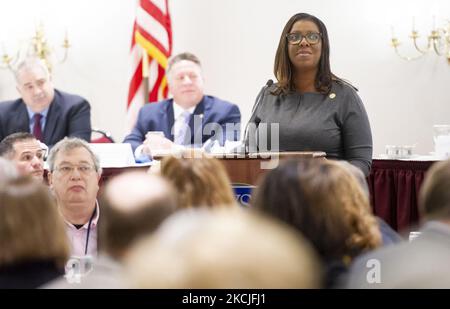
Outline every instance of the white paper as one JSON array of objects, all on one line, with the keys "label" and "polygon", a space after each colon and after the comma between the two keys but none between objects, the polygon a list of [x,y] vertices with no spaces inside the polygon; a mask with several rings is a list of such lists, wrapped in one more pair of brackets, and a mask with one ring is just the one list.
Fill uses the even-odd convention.
[{"label": "white paper", "polygon": [[90,146],[93,152],[98,156],[100,160],[100,164],[102,168],[116,168],[120,167],[141,166],[148,166],[152,163],[135,163],[135,159],[132,150],[131,145],[127,143],[91,143]]}]

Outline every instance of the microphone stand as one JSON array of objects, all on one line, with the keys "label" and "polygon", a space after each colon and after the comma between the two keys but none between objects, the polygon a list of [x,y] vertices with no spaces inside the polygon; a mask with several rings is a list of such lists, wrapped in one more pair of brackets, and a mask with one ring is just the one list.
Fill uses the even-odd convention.
[{"label": "microphone stand", "polygon": [[[253,117],[254,117],[259,105],[261,102],[264,95],[265,90],[270,87],[273,83],[273,79],[269,79],[263,88],[258,95],[255,101],[255,103],[252,109],[252,112],[248,122],[245,128],[244,134],[244,138],[243,142],[244,146],[244,153],[247,154],[249,153],[249,130],[249,125]],[[258,126],[260,121],[259,119],[258,124]]]}]

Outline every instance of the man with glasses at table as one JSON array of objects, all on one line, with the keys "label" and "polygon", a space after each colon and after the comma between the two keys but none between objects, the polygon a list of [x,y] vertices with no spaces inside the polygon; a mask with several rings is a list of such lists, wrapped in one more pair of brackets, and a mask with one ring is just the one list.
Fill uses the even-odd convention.
[{"label": "man with glasses at table", "polygon": [[94,256],[97,254],[97,227],[100,214],[97,199],[97,195],[99,188],[99,182],[102,172],[98,158],[91,150],[88,143],[81,139],[77,138],[64,138],[51,149],[48,159],[49,171],[48,178],[50,187],[54,194],[61,213],[64,218],[68,235],[72,248],[72,256],[82,257],[87,255]]}]

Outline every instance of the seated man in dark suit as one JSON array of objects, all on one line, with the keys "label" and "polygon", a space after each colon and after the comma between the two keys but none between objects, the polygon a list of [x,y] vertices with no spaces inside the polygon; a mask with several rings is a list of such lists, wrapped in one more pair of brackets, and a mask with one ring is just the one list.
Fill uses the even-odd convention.
[{"label": "seated man in dark suit", "polygon": [[48,69],[44,63],[38,58],[30,58],[19,64],[15,73],[15,77],[17,84],[17,89],[21,96],[21,98],[14,101],[0,103],[0,140],[13,133],[20,132],[29,132],[36,136],[40,141],[51,147],[66,136],[77,137],[81,138],[89,142],[91,134],[90,111],[90,105],[85,99],[79,96],[66,93],[54,89]]},{"label": "seated man in dark suit", "polygon": [[[177,55],[170,60],[167,69],[167,76],[169,92],[173,95],[173,99],[169,99],[152,104],[147,104],[140,110],[136,124],[131,133],[125,138],[124,143],[130,143],[137,158],[144,158],[151,155],[151,149],[172,149],[174,145],[187,145],[200,148],[207,140],[216,141],[222,146],[226,140],[237,141],[240,137],[240,122],[241,116],[238,106],[212,96],[208,96],[204,94],[203,80],[200,61],[195,55],[188,53],[183,53]],[[159,136],[154,134],[146,135],[150,131],[159,131],[163,133]]]}]

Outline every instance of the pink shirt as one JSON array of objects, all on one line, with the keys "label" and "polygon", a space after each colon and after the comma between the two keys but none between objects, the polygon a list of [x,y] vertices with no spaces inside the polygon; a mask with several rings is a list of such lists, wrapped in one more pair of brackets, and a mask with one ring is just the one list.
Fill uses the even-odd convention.
[{"label": "pink shirt", "polygon": [[[85,223],[79,230],[71,223],[65,220],[66,225],[66,229],[69,240],[71,244],[71,256],[81,256],[88,255],[97,256],[97,226],[100,212],[98,203],[96,200],[96,214],[92,220],[89,229],[89,222]],[[85,253],[86,243],[88,244],[87,250],[87,254]],[[88,230],[89,232],[89,238],[87,239]]]}]

